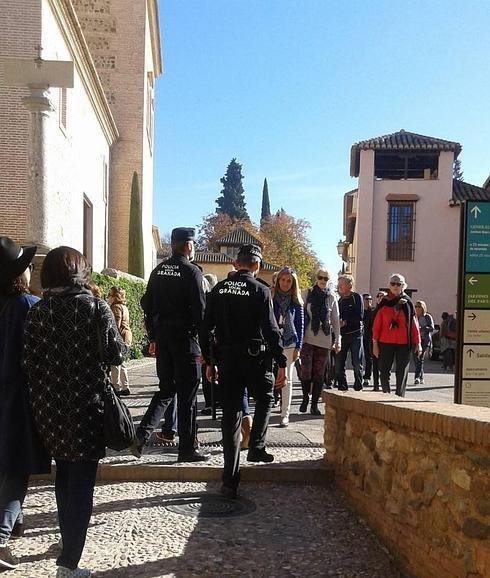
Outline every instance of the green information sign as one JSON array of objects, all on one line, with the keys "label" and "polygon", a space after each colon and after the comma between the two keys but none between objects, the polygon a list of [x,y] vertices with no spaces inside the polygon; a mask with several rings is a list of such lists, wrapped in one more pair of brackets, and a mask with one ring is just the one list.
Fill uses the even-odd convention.
[{"label": "green information sign", "polygon": [[480,274],[474,273],[465,275],[465,308],[480,309],[478,308],[485,309],[490,308],[490,274]]},{"label": "green information sign", "polygon": [[465,269],[466,272],[490,272],[490,205],[486,202],[468,202],[466,220]]}]

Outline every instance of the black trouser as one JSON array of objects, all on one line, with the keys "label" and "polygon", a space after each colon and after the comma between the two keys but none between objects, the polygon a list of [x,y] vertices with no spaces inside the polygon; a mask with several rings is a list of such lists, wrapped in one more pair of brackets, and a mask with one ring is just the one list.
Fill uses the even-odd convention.
[{"label": "black trouser", "polygon": [[196,398],[201,374],[200,351],[196,338],[176,334],[157,337],[156,367],[159,380],[159,391],[154,394],[149,406],[137,430],[137,437],[142,441],[147,442],[152,432],[159,424],[167,407],[177,393],[177,424],[179,439],[179,455],[185,455],[193,452],[196,433],[196,421],[197,405]]},{"label": "black trouser", "polygon": [[393,363],[395,360],[396,389],[395,394],[404,398],[407,382],[410,359],[410,350],[407,344],[399,345],[395,344],[379,343],[380,352],[378,362],[381,384],[383,392],[390,393],[390,374]]},{"label": "black trouser", "polygon": [[346,361],[348,353],[350,350],[354,374],[354,390],[362,390],[362,359],[363,351],[362,336],[360,332],[356,332],[342,336],[340,352],[336,356],[336,375],[339,389],[348,389],[345,368]]},{"label": "black trouser", "polygon": [[66,567],[70,569],[76,569],[82,554],[85,543],[87,531],[93,507],[93,497],[98,461],[72,462],[56,459],[56,475],[55,490],[59,523],[63,544],[62,551],[57,560],[57,565]]},{"label": "black trouser", "polygon": [[370,380],[372,372],[372,340],[369,338],[363,338],[363,342],[364,364],[364,380]]},{"label": "black trouser", "polygon": [[249,450],[264,448],[267,430],[273,399],[274,380],[272,370],[272,362],[271,358],[260,361],[253,359],[246,354],[230,350],[218,353],[218,373],[220,384],[223,414],[222,419],[223,450],[224,458],[223,485],[232,488],[237,488],[240,480],[239,466],[240,456],[240,432],[242,415],[244,391],[247,387],[249,394],[256,400],[255,409],[249,444]]}]

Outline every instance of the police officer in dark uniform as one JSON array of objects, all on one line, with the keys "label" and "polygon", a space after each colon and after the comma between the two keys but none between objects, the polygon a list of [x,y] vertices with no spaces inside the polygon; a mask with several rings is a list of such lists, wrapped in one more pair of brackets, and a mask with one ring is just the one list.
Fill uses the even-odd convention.
[{"label": "police officer in dark uniform", "polygon": [[196,396],[201,374],[200,351],[198,340],[198,331],[204,315],[205,300],[201,270],[193,263],[195,230],[191,228],[175,228],[171,235],[172,256],[157,266],[151,273],[146,292],[141,301],[150,343],[149,352],[156,354],[157,373],[159,380],[159,391],[155,393],[147,410],[136,432],[137,438],[131,448],[134,455],[139,457],[153,430],[160,422],[168,405],[177,393],[179,449],[178,462],[203,461],[209,458],[195,451],[196,429]]},{"label": "police officer in dark uniform", "polygon": [[254,245],[245,245],[240,248],[235,266],[237,271],[227,279],[218,283],[208,296],[205,317],[200,333],[200,341],[209,381],[218,378],[221,393],[224,464],[222,494],[235,499],[239,483],[240,435],[243,393],[246,386],[256,402],[255,412],[250,437],[247,460],[254,462],[271,462],[275,458],[265,450],[265,440],[273,398],[274,379],[272,371],[272,361],[276,361],[279,367],[277,381],[282,382],[285,378],[286,357],[283,353],[281,337],[273,312],[271,295],[267,286],[255,277],[259,270],[262,257],[260,248]]}]

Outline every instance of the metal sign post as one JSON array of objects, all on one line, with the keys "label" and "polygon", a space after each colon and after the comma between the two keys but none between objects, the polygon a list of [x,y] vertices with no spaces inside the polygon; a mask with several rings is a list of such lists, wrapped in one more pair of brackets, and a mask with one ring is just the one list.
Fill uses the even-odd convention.
[{"label": "metal sign post", "polygon": [[468,201],[463,203],[461,210],[459,278],[458,295],[458,332],[455,381],[455,403],[490,407],[490,201]]}]

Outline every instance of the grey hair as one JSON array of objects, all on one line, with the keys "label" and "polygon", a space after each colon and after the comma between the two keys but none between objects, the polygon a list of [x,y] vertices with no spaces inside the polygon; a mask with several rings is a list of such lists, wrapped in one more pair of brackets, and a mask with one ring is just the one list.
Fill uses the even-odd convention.
[{"label": "grey hair", "polygon": [[348,274],[343,274],[338,277],[338,281],[343,280],[352,287],[354,284],[354,278],[352,275]]},{"label": "grey hair", "polygon": [[393,281],[402,283],[401,284],[402,290],[404,292],[408,285],[407,284],[405,278],[402,274],[396,273],[395,273],[390,276],[389,281]]}]

